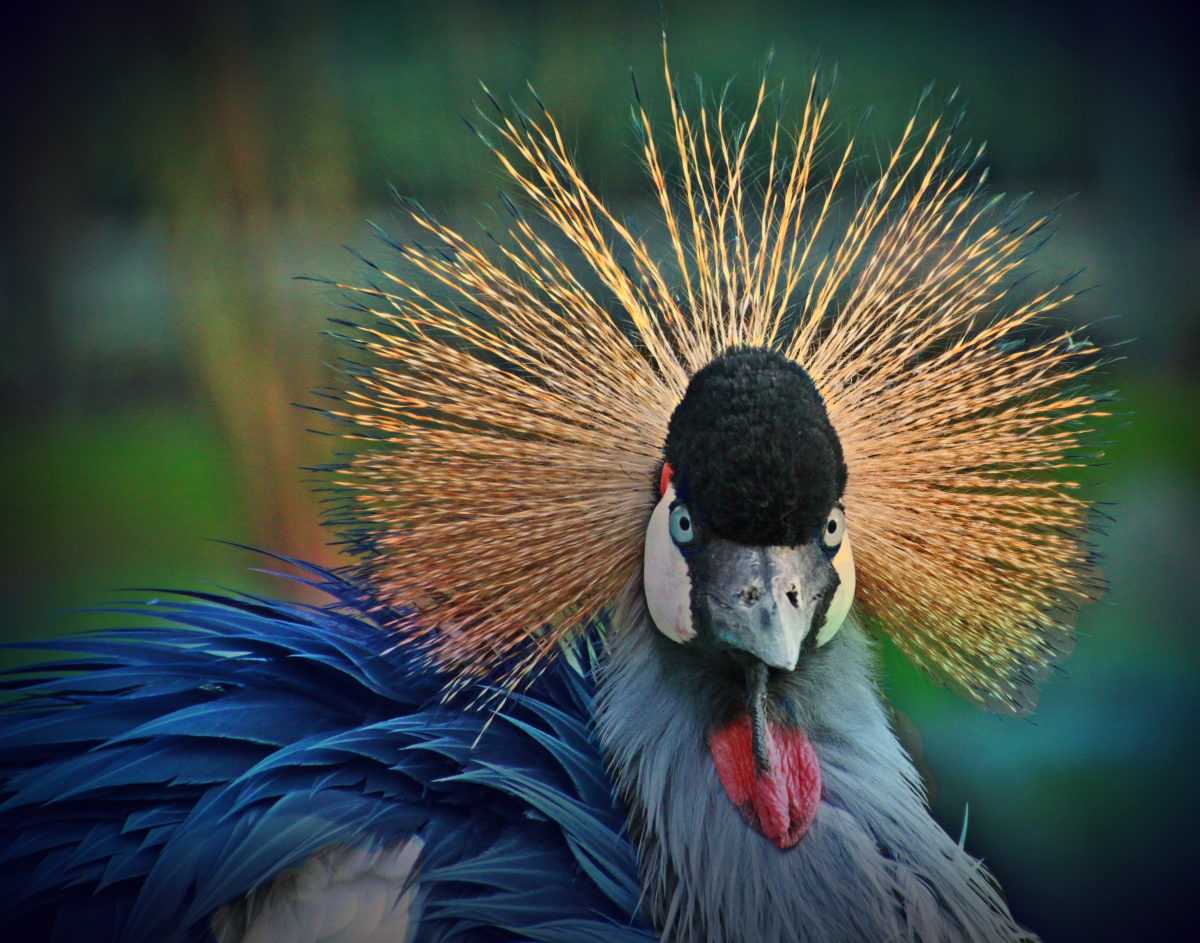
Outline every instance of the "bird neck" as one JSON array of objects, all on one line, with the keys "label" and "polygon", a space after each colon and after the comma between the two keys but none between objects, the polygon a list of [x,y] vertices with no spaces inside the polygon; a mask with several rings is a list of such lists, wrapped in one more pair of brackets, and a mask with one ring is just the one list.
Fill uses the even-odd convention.
[{"label": "bird neck", "polygon": [[817,751],[824,791],[812,828],[795,847],[783,851],[746,824],[721,784],[709,745],[709,734],[729,712],[732,694],[727,677],[654,629],[633,586],[617,612],[609,655],[600,675],[596,711],[598,732],[637,847],[644,914],[670,943],[777,943],[800,940],[873,940],[899,938],[952,941],[1025,939],[978,865],[931,819],[920,794],[919,777],[890,729],[887,709],[879,697],[877,656],[868,634],[850,620],[833,640],[809,656],[794,673],[772,682],[771,711],[802,729]]}]

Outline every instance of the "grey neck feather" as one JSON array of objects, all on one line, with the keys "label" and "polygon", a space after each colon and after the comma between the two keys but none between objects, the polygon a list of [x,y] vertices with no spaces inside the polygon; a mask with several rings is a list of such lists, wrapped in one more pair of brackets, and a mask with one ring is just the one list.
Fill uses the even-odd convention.
[{"label": "grey neck feather", "polygon": [[943,943],[1037,940],[1016,924],[980,862],[967,855],[932,819],[923,802],[918,775],[891,730],[877,686],[878,659],[867,633],[850,619],[829,644],[806,652],[794,674],[771,682],[773,709],[789,712],[809,738],[820,760],[824,794],[814,825],[797,846],[784,852],[746,825],[722,789],[708,748],[707,733],[728,692],[703,670],[678,658],[679,646],[656,631],[646,613],[640,579],[633,580],[618,611],[611,650],[599,684],[597,710],[599,734],[630,819],[631,832],[638,848],[644,911],[668,943],[839,943],[895,941]]}]

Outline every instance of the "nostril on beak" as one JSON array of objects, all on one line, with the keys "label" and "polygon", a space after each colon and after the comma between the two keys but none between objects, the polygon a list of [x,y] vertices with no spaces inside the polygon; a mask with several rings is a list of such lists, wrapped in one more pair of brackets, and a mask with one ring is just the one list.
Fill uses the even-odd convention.
[{"label": "nostril on beak", "polygon": [[787,591],[786,595],[790,603],[794,608],[798,608],[799,604],[799,595],[796,588],[792,587]]},{"label": "nostril on beak", "polygon": [[761,595],[761,589],[758,585],[751,584],[739,592],[736,596],[737,601],[745,606],[752,606],[757,603]]}]

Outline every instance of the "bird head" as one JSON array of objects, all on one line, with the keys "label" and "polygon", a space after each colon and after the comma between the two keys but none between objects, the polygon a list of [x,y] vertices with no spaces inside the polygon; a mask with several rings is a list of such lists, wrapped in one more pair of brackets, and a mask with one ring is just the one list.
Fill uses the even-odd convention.
[{"label": "bird head", "polygon": [[671,642],[691,650],[698,662],[707,664],[730,707],[709,732],[710,747],[724,789],[747,823],[784,849],[798,843],[812,822],[821,794],[820,769],[814,752],[799,725],[782,723],[768,692],[769,673],[793,673],[803,655],[831,641],[849,612],[855,588],[854,564],[842,501],[848,475],[840,443],[812,380],[801,367],[768,348],[740,347],[722,353],[693,377],[669,424],[658,487],[660,496],[647,526],[643,564],[645,601],[655,628]]},{"label": "bird head", "polygon": [[777,669],[794,670],[806,639],[828,642],[849,610],[854,588],[853,565],[842,500],[848,475],[840,444],[814,384],[802,368],[770,349],[745,347],[724,352],[692,377],[684,397],[670,419],[659,483],[660,496],[646,529],[644,583],[648,608],[658,630],[676,642],[711,646]]},{"label": "bird head", "polygon": [[[353,342],[375,358],[330,412],[365,446],[334,475],[352,507],[346,532],[377,597],[389,605],[380,620],[406,642],[423,645],[454,687],[489,680],[489,690],[510,690],[532,677],[633,585],[660,633],[681,651],[715,652],[740,668],[749,707],[764,683],[827,645],[852,611],[881,628],[916,665],[983,707],[1018,714],[1033,708],[1036,681],[1070,649],[1073,611],[1100,592],[1086,539],[1089,509],[1069,471],[1091,460],[1083,449],[1102,406],[1080,383],[1097,364],[1097,347],[1070,330],[1025,343],[1024,330],[1071,296],[1058,288],[1011,304],[1008,291],[1046,219],[1008,216],[984,191],[978,153],[957,148],[938,117],[922,131],[912,121],[869,188],[848,183],[854,142],[825,161],[827,99],[814,76],[794,132],[764,121],[765,79],[748,119],[684,109],[667,70],[671,146],[663,147],[640,101],[634,111],[664,237],[658,245],[615,214],[588,184],[550,113],[503,109],[488,92],[479,132],[520,195],[501,199],[510,219],[490,253],[412,206],[419,241],[394,244],[404,269],[377,272],[370,287],[343,285],[361,301]],[[775,749],[749,709],[753,753]],[[840,223],[832,220],[847,189],[862,196]]]}]

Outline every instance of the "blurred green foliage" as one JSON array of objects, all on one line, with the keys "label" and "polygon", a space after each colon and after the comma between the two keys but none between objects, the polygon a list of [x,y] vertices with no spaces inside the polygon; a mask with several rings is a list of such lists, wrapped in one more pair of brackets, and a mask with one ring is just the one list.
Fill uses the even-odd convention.
[{"label": "blurred green foliage", "polygon": [[[79,626],[78,620],[48,619],[49,612],[114,599],[113,590],[134,587],[199,588],[206,583],[249,589],[260,585],[245,569],[245,559],[210,540],[249,541],[240,486],[227,442],[210,420],[191,411],[150,408],[71,418],[5,431],[0,443],[8,465],[2,511],[8,527],[3,570],[16,587],[22,619],[6,623],[7,641]],[[108,616],[85,620],[91,624],[111,622]]]}]

